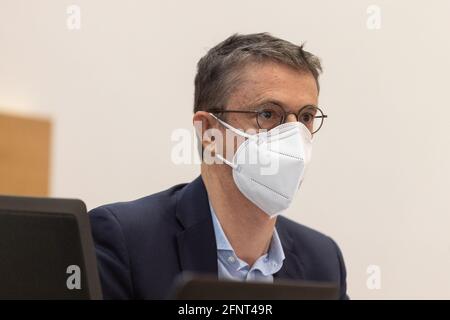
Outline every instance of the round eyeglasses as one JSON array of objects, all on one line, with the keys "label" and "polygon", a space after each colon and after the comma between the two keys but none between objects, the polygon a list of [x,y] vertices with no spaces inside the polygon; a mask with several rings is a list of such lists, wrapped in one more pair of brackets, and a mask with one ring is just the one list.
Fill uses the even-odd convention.
[{"label": "round eyeglasses", "polygon": [[229,113],[240,113],[255,114],[257,124],[260,129],[270,130],[284,123],[289,115],[291,114],[295,115],[297,120],[306,126],[312,134],[317,133],[323,125],[324,119],[328,117],[320,108],[312,105],[307,105],[303,107],[296,113],[292,112],[288,113],[278,104],[271,103],[262,105],[252,110],[233,110],[217,108],[213,108],[207,111],[214,114]]}]

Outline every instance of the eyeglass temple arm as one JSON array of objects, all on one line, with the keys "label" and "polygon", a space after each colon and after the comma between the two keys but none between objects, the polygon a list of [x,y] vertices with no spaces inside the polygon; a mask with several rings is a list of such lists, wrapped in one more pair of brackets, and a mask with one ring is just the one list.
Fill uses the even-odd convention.
[{"label": "eyeglass temple arm", "polygon": [[208,111],[212,113],[258,113],[258,111],[250,110],[226,110],[212,109]]}]

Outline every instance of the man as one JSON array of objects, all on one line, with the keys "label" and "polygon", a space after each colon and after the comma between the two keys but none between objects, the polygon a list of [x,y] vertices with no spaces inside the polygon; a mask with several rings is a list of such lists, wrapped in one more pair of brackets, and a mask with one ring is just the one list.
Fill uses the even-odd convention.
[{"label": "man", "polygon": [[[300,186],[310,157],[312,137],[322,125],[325,116],[317,106],[319,89],[318,78],[321,68],[319,59],[301,47],[265,33],[244,35],[233,35],[210,50],[199,62],[195,83],[194,122],[201,124],[199,135],[203,152],[200,177],[188,184],[181,184],[164,191],[130,202],[110,204],[91,210],[90,215],[104,297],[108,299],[157,299],[166,298],[176,276],[185,271],[203,274],[213,274],[222,279],[266,281],[270,282],[285,279],[335,282],[340,286],[340,299],[346,299],[346,272],[341,252],[335,242],[329,237],[284,217],[295,193]],[[251,163],[244,155],[256,155],[262,157]],[[202,133],[211,131],[215,133],[209,136]]]}]

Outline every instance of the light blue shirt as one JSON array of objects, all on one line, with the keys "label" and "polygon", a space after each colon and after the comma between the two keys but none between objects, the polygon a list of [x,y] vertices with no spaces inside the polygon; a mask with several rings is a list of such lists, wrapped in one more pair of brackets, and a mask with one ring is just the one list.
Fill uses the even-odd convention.
[{"label": "light blue shirt", "polygon": [[237,256],[234,251],[223,230],[212,206],[210,202],[210,209],[212,216],[217,247],[218,265],[218,275],[219,279],[226,279],[244,281],[256,281],[273,282],[273,275],[281,269],[285,256],[276,228],[274,231],[268,252],[256,260],[256,262],[251,267]]}]

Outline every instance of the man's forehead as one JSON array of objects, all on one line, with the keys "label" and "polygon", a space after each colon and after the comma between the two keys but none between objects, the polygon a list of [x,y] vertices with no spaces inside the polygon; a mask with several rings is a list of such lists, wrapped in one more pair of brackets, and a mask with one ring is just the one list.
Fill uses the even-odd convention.
[{"label": "man's forehead", "polygon": [[301,105],[311,104],[317,105],[318,92],[315,80],[311,73],[295,70],[293,68],[279,64],[271,63],[266,64],[253,65],[244,69],[242,76],[240,85],[230,98],[229,105],[246,106],[265,102],[267,100],[271,100],[278,101],[285,106],[295,108]]}]

